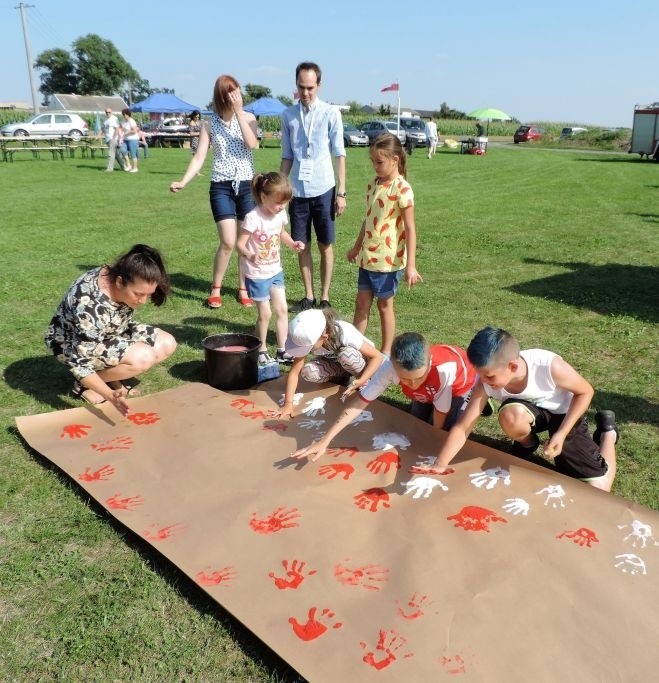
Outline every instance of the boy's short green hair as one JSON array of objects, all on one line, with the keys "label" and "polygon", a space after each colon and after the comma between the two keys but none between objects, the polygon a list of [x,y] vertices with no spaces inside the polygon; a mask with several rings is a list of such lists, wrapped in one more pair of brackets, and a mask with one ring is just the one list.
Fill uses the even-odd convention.
[{"label": "boy's short green hair", "polygon": [[505,330],[488,326],[477,333],[471,341],[467,349],[467,355],[470,361],[476,368],[497,367],[502,367],[517,359],[520,353],[520,346],[516,339]]},{"label": "boy's short green hair", "polygon": [[393,341],[391,356],[391,360],[407,371],[411,371],[419,369],[427,365],[429,357],[429,345],[423,336],[417,333],[409,332],[397,336]]}]

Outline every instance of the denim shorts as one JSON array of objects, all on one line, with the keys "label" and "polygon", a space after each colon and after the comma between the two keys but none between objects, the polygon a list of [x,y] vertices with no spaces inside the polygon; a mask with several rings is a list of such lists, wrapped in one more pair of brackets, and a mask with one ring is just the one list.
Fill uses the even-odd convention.
[{"label": "denim shorts", "polygon": [[274,287],[284,289],[284,279],[283,270],[273,277],[265,279],[251,279],[245,276],[245,283],[248,295],[254,301],[270,301],[270,290]]},{"label": "denim shorts", "polygon": [[335,243],[335,228],[334,224],[335,214],[335,188],[334,188],[319,196],[310,198],[296,197],[292,198],[289,207],[289,212],[291,228],[291,234],[294,240],[301,241],[306,244],[311,241],[311,229],[313,225],[318,243],[328,245]]},{"label": "denim shorts", "polygon": [[381,299],[386,299],[394,296],[398,288],[398,286],[403,274],[403,270],[399,270],[390,272],[380,272],[367,270],[360,267],[358,279],[358,290],[371,291],[376,298]]},{"label": "denim shorts", "polygon": [[139,144],[139,140],[135,139],[125,139],[124,144],[126,145],[128,153],[133,159],[137,159],[138,150]]},{"label": "denim shorts", "polygon": [[252,210],[255,206],[251,191],[251,180],[244,180],[236,183],[238,190],[236,193],[233,181],[229,181],[211,182],[209,192],[211,208],[215,222],[218,222],[225,219],[237,219],[241,222],[248,212]]}]

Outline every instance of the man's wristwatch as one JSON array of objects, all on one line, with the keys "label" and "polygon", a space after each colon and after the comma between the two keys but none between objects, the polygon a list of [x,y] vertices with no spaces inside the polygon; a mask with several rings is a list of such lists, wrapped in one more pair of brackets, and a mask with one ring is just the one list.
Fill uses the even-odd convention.
[{"label": "man's wristwatch", "polygon": [[335,195],[340,198],[344,198],[344,200],[347,196],[347,193],[345,192],[340,192]]}]

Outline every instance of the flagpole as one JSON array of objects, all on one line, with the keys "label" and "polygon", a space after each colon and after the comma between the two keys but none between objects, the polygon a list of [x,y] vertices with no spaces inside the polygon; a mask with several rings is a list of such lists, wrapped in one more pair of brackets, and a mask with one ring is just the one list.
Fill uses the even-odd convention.
[{"label": "flagpole", "polygon": [[399,136],[400,130],[400,101],[401,103],[400,96],[400,88],[399,81],[396,81],[397,85],[398,85],[397,92],[398,96],[397,109],[397,136]]}]

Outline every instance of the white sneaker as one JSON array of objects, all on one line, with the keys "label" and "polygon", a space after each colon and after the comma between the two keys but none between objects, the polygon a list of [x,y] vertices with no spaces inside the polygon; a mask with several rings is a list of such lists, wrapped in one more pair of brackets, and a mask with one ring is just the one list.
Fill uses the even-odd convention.
[{"label": "white sneaker", "polygon": [[138,172],[138,168],[133,168],[132,170],[131,168],[129,172],[133,173],[137,173]]}]

